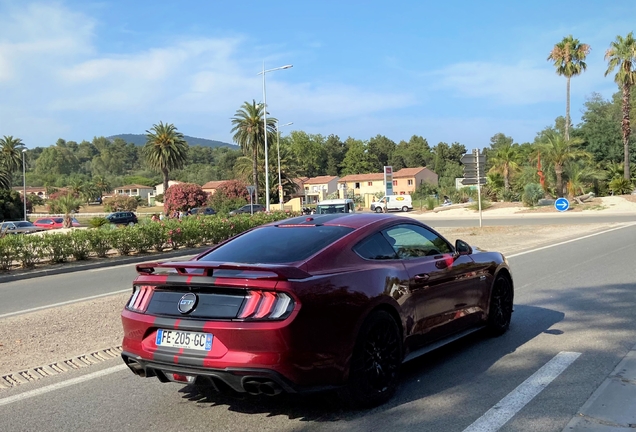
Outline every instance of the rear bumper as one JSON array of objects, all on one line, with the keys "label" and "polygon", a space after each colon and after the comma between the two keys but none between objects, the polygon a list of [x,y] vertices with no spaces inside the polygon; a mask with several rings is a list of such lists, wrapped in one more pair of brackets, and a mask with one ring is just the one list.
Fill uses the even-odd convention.
[{"label": "rear bumper", "polygon": [[273,390],[273,394],[283,391],[287,393],[303,393],[330,389],[334,386],[318,386],[306,387],[295,385],[275,371],[265,369],[237,368],[216,369],[212,368],[200,368],[145,360],[139,356],[123,351],[122,358],[125,363],[135,375],[148,378],[156,377],[162,382],[173,381],[169,374],[177,374],[195,377],[194,384],[203,385],[210,385],[221,391],[229,388],[236,392],[255,394],[268,394],[267,391],[259,390],[259,386],[266,385]]}]

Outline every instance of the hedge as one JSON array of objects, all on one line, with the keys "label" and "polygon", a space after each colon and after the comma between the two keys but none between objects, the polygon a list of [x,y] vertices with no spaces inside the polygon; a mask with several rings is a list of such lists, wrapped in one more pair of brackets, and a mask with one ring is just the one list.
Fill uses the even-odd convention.
[{"label": "hedge", "polygon": [[184,247],[189,248],[213,245],[256,226],[287,218],[296,215],[288,212],[275,211],[270,213],[259,212],[252,215],[242,214],[226,218],[215,215],[211,216],[188,216],[182,220],[172,219],[161,221],[144,221],[138,225],[117,227],[107,226],[98,228],[78,229],[65,233],[47,233],[43,235],[10,235],[0,238],[0,271],[10,271],[17,263],[20,268],[33,268],[36,264],[47,263],[63,263],[72,258],[76,261],[86,260],[92,257],[102,258],[115,251],[119,255],[140,254],[152,251],[159,252],[169,249],[174,250]]}]

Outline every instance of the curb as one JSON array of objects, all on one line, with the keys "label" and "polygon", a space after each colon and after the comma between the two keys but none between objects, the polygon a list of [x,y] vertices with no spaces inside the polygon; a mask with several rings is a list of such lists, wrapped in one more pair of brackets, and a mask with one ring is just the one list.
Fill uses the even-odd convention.
[{"label": "curb", "polygon": [[62,274],[107,267],[145,262],[156,260],[163,260],[168,258],[183,257],[191,257],[207,250],[212,246],[205,246],[201,247],[188,249],[180,249],[173,251],[135,256],[104,258],[100,258],[99,261],[91,262],[72,262],[57,268],[47,268],[23,271],[15,270],[20,273],[0,275],[0,283],[17,281],[22,280],[46,276]]},{"label": "curb", "polygon": [[577,413],[561,432],[604,431],[608,432],[627,431],[633,431],[636,427],[636,369],[636,346],[634,346],[619,363],[613,371],[582,406]]}]

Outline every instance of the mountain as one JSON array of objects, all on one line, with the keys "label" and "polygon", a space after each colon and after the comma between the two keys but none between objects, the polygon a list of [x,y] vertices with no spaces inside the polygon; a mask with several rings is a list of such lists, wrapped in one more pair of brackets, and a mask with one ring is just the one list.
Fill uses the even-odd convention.
[{"label": "mountain", "polygon": [[[238,149],[237,145],[232,144],[219,141],[193,137],[185,135],[184,134],[184,138],[190,146],[219,147],[226,147],[234,149]],[[119,134],[117,135],[109,136],[108,139],[112,140],[116,138],[120,138],[127,142],[135,144],[137,146],[141,146],[145,145],[146,141],[146,135],[142,134]]]}]

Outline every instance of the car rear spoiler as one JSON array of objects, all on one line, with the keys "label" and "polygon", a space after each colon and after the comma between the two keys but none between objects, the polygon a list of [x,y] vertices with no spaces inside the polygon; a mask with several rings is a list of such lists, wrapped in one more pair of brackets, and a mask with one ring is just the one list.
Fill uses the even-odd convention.
[{"label": "car rear spoiler", "polygon": [[[237,264],[233,264],[217,262],[185,261],[187,262],[154,262],[137,264],[136,269],[139,275],[148,275],[155,274],[158,269],[175,270],[177,274],[187,276],[203,276],[212,277],[215,270],[253,271],[254,272],[272,273],[276,275],[276,278],[291,279],[305,279],[312,276],[303,270],[293,266],[279,265]],[[192,273],[187,270],[203,270],[203,273]],[[269,278],[266,276],[258,278]]]}]

